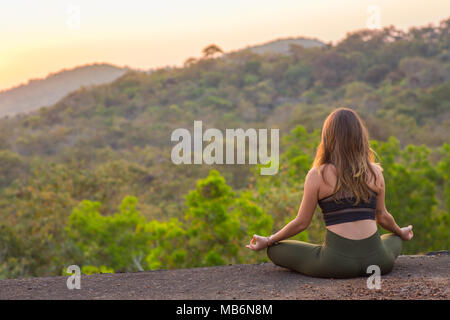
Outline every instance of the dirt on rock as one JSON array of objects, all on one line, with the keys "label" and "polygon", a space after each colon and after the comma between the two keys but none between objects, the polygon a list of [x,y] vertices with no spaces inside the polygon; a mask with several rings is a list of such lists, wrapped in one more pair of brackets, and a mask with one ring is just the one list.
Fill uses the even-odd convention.
[{"label": "dirt on rock", "polygon": [[81,277],[81,289],[68,290],[67,285],[67,277],[50,277],[0,280],[0,299],[162,299],[224,299],[228,300],[239,299],[404,299],[429,299],[448,300],[450,296],[450,255],[446,252],[431,255],[399,256],[392,272],[381,277],[381,289],[368,289],[366,277],[350,279],[330,279],[312,278],[269,263],[170,270],[161,270],[131,273],[101,274]]}]

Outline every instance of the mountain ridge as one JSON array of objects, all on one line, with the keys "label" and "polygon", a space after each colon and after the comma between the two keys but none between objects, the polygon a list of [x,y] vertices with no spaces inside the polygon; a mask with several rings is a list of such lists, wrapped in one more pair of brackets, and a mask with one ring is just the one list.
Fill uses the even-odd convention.
[{"label": "mountain ridge", "polygon": [[[13,116],[20,113],[27,113],[38,110],[42,107],[53,105],[70,93],[79,89],[84,86],[96,85],[109,83],[115,80],[127,72],[131,68],[123,67],[118,67],[109,63],[94,63],[72,67],[74,68],[64,68],[55,72],[50,72],[45,78],[33,78],[29,79],[25,82],[12,87],[0,90],[0,117],[9,116]],[[252,45],[231,52],[236,52],[243,51],[248,49],[257,54],[271,53],[287,54],[291,45],[300,45],[306,48],[315,47],[321,47],[326,44],[316,39],[311,39],[304,37],[290,37],[286,38],[280,38],[260,44]],[[66,88],[62,87],[53,81],[72,81],[72,85]],[[78,74],[85,73],[79,81],[72,78]],[[151,69],[147,72],[151,72],[155,69]]]},{"label": "mountain ridge", "polygon": [[126,73],[127,69],[119,67],[106,63],[94,63],[67,69],[65,68],[59,71],[50,73],[44,78],[30,79],[25,83],[0,91],[0,117],[7,116],[12,116],[21,113],[26,113],[37,110],[44,106],[49,106],[54,104],[68,94],[84,86],[98,85],[108,83],[116,79]]},{"label": "mountain ridge", "polygon": [[273,52],[281,54],[288,54],[290,49],[290,45],[297,45],[302,46],[305,48],[318,47],[322,47],[326,45],[325,43],[317,39],[310,38],[304,37],[288,37],[284,38],[280,38],[260,44],[253,45],[249,46],[244,49],[249,49],[253,52],[258,54],[262,54],[266,53]]}]

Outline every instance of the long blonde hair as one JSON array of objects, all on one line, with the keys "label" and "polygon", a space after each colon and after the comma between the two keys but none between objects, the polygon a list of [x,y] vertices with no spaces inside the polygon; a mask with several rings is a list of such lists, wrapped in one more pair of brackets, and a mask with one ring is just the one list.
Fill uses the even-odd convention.
[{"label": "long blonde hair", "polygon": [[375,163],[375,157],[376,153],[370,148],[368,132],[362,121],[355,111],[347,108],[338,108],[331,113],[325,120],[322,130],[321,141],[318,147],[313,165],[321,175],[320,166],[324,164],[333,164],[336,169],[337,180],[332,197],[335,201],[349,194],[356,198],[356,205],[362,200],[367,203],[371,195],[371,190],[367,183],[370,174],[373,178],[376,185],[376,175],[370,163]]}]

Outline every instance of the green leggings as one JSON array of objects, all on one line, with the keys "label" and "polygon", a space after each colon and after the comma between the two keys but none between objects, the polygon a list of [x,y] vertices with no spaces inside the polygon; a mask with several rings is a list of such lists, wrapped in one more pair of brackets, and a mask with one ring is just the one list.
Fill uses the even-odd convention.
[{"label": "green leggings", "polygon": [[393,234],[387,234],[380,236],[378,231],[368,238],[357,240],[347,239],[327,230],[326,237],[323,245],[312,244],[295,240],[284,240],[267,248],[267,254],[270,260],[276,265],[290,269],[312,277],[335,278],[349,278],[363,276],[368,276],[367,267],[371,265],[375,265],[379,266],[382,274],[388,273],[392,270],[395,260],[401,252],[402,248],[402,242],[401,238]]}]

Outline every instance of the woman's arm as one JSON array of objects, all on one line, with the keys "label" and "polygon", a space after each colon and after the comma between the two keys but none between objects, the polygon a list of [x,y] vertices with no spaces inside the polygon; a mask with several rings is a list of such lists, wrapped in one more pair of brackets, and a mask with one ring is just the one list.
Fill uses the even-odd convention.
[{"label": "woman's arm", "polygon": [[312,168],[307,174],[305,179],[303,196],[296,218],[295,218],[279,231],[273,235],[272,235],[271,239],[274,243],[291,237],[301,232],[306,229],[309,225],[312,219],[315,209],[317,205],[318,197],[318,192],[320,184],[320,177],[316,169]]},{"label": "woman's arm", "polygon": [[397,235],[406,241],[411,239],[413,236],[412,225],[402,228],[398,226],[393,217],[387,210],[385,204],[385,184],[383,175],[380,168],[378,166],[376,170],[377,174],[379,183],[379,192],[377,196],[376,213],[375,217],[378,224],[383,228]]},{"label": "woman's arm", "polygon": [[279,231],[271,236],[270,238],[254,235],[250,243],[247,248],[255,250],[260,250],[274,243],[291,237],[306,229],[309,225],[312,219],[318,200],[318,193],[321,179],[315,167],[308,172],[305,179],[303,196],[297,216]]}]

